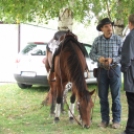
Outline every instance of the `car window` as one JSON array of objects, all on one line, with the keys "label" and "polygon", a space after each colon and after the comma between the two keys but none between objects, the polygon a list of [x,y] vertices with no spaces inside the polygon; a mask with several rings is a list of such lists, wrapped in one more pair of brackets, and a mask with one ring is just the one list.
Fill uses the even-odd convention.
[{"label": "car window", "polygon": [[91,46],[85,46],[86,49],[88,54],[89,55],[91,48]]},{"label": "car window", "polygon": [[85,44],[83,44],[85,48],[87,53],[86,56],[88,57],[91,50],[91,45]]},{"label": "car window", "polygon": [[46,55],[46,44],[31,44],[27,45],[22,51],[21,54],[26,55],[30,55],[35,56],[39,55],[38,56],[42,55]]}]

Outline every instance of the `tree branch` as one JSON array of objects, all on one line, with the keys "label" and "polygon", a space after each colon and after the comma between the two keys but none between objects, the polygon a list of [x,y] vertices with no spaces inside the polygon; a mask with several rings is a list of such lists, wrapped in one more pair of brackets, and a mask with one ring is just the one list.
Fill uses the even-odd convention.
[{"label": "tree branch", "polygon": [[109,10],[108,0],[106,0],[107,12],[110,19],[111,21],[110,9]]}]

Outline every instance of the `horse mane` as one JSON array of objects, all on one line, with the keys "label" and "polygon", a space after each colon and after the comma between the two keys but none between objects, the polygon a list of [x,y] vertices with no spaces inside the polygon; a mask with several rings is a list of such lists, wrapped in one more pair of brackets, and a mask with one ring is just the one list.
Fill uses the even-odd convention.
[{"label": "horse mane", "polygon": [[78,42],[75,40],[69,39],[70,37],[69,38],[68,36],[68,41],[64,43],[63,51],[67,51],[66,50],[70,52],[70,55],[67,60],[68,69],[70,70],[71,77],[71,81],[73,81],[79,90],[79,91],[83,91],[84,88],[82,87],[85,87],[85,83],[84,80],[85,82],[84,74],[80,61],[80,60],[75,49],[75,45],[79,47],[80,46],[79,42]]}]

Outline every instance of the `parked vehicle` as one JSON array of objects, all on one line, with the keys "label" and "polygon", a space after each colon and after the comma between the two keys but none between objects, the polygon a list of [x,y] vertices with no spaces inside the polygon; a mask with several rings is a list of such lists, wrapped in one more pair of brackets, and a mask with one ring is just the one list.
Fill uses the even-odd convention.
[{"label": "parked vehicle", "polygon": [[[46,54],[46,47],[47,43],[43,42],[30,42],[32,43],[28,43],[28,44],[18,55],[17,60],[16,58],[14,77],[19,87],[22,89],[28,88],[32,86],[33,85],[50,86],[48,85],[47,76],[47,72],[44,65],[43,60],[45,58]],[[89,54],[91,47],[91,45],[85,44],[83,44],[87,51],[85,55],[86,55],[86,59],[87,63],[90,73],[90,78],[86,79],[86,82],[89,83],[96,83],[96,78],[94,78],[93,73],[93,68],[97,67],[96,66],[96,64],[89,58]]]}]

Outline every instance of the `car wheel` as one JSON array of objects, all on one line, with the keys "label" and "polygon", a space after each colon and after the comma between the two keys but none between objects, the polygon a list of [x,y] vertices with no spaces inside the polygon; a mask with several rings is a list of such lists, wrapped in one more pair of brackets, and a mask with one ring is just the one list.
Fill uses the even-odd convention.
[{"label": "car wheel", "polygon": [[31,85],[27,85],[27,88],[31,88],[33,86]]},{"label": "car wheel", "polygon": [[17,83],[20,88],[22,89],[31,88],[32,86],[33,85],[29,85],[18,83]]}]

